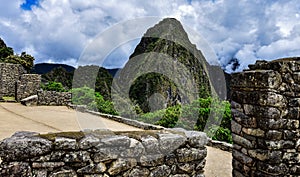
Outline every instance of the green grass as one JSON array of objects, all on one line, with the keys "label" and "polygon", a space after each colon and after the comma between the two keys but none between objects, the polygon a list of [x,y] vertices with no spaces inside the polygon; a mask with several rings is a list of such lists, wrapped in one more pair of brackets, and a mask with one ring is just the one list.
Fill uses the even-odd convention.
[{"label": "green grass", "polygon": [[2,96],[4,97],[1,98],[5,101],[15,101],[15,97]]}]

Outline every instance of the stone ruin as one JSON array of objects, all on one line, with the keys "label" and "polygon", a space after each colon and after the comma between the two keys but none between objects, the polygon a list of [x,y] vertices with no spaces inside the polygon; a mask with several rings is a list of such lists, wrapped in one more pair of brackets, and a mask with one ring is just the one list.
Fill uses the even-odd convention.
[{"label": "stone ruin", "polygon": [[70,132],[42,135],[31,132],[18,132],[11,137],[4,140],[0,143],[0,156],[3,161],[0,165],[0,176],[53,177],[111,177],[189,177],[204,177],[204,169],[207,150],[205,146],[207,141],[206,133],[181,130],[176,130],[129,132],[114,132],[106,130],[99,130],[80,132]]},{"label": "stone ruin", "polygon": [[41,75],[37,74],[27,74],[25,69],[19,64],[0,63],[0,102],[5,97],[13,97],[16,101],[26,105],[54,105],[58,106],[67,105],[71,103],[71,93],[67,92],[44,91],[40,89],[41,79]]},{"label": "stone ruin", "polygon": [[300,129],[299,125],[300,107],[300,58],[289,58],[287,59],[282,59],[269,62],[263,61],[257,61],[255,65],[250,65],[248,70],[238,73],[233,74],[231,82],[232,96],[232,110],[233,118],[232,125],[233,147],[233,163],[233,177],[248,177],[257,176],[261,177],[278,176],[300,176]]}]

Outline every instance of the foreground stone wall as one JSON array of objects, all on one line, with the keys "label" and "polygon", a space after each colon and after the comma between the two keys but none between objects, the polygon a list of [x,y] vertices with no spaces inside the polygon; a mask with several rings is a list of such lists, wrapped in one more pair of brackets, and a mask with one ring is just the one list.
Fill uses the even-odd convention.
[{"label": "foreground stone wall", "polygon": [[39,90],[37,93],[38,101],[38,105],[56,106],[66,106],[70,104],[71,104],[72,94],[69,92],[65,92],[47,91]]},{"label": "foreground stone wall", "polygon": [[37,74],[24,74],[19,77],[19,78],[16,82],[16,101],[20,102],[23,99],[33,95],[36,95],[38,90],[40,89],[41,80],[41,76]]},{"label": "foreground stone wall", "polygon": [[3,140],[0,144],[0,156],[3,161],[0,165],[0,176],[35,176],[39,177],[76,176],[93,177],[91,176],[106,177],[112,176],[135,177],[162,177],[166,176],[179,177],[204,177],[205,158],[207,154],[205,146],[207,139],[205,133],[181,130],[173,131],[156,131],[115,133],[110,131],[97,130],[88,132],[75,132],[41,135],[28,132],[21,132],[17,133],[10,138]]},{"label": "foreground stone wall", "polygon": [[16,91],[16,83],[19,78],[22,74],[26,73],[25,69],[20,65],[19,64],[1,63],[0,64],[0,99],[4,96],[15,97]]},{"label": "foreground stone wall", "polygon": [[233,141],[233,177],[248,176],[287,176],[291,175],[296,176],[300,176],[300,133],[299,124],[300,102],[300,58],[291,58],[289,59],[283,59],[270,62],[259,61],[254,65],[249,66],[250,69],[240,73],[233,74],[231,83],[232,95],[232,107],[233,119],[232,123]]}]

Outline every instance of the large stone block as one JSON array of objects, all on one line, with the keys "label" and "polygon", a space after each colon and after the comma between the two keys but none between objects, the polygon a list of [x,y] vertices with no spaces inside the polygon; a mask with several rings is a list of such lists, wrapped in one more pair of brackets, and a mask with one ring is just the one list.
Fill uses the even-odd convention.
[{"label": "large stone block", "polygon": [[245,89],[254,88],[259,88],[264,89],[268,88],[273,89],[277,89],[280,85],[282,83],[282,79],[280,74],[278,72],[271,70],[256,70],[254,71],[247,71],[239,73],[236,73],[232,74],[231,85],[234,88],[247,88]]}]

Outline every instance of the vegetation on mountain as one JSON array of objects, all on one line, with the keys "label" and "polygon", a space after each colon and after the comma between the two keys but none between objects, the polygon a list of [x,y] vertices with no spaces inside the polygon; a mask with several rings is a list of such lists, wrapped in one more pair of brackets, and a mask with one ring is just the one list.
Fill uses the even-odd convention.
[{"label": "vegetation on mountain", "polygon": [[50,81],[45,84],[41,84],[41,88],[46,91],[51,91],[62,92],[66,92],[67,90],[63,87],[62,83],[53,81]]},{"label": "vegetation on mountain", "polygon": [[85,86],[85,87],[78,88],[74,88],[71,90],[72,94],[72,103],[76,105],[86,105],[88,109],[92,110],[97,111],[108,114],[117,115],[117,114],[116,110],[115,110],[112,102],[110,101],[105,100],[102,95],[98,92],[95,92],[94,89],[88,88],[90,87]]},{"label": "vegetation on mountain", "polygon": [[102,95],[105,100],[111,100],[111,87],[113,79],[112,75],[108,72],[105,68],[94,65],[88,65],[86,66],[79,66],[75,71],[72,84],[72,88],[77,88],[84,87],[86,86],[90,88],[94,88],[96,92],[98,92]]},{"label": "vegetation on mountain", "polygon": [[55,68],[49,72],[45,74],[42,74],[42,83],[44,83],[57,82],[61,83],[65,90],[70,90],[72,88],[73,72],[69,72],[64,68],[60,66],[56,68]]},{"label": "vegetation on mountain", "polygon": [[[161,69],[170,75],[176,74],[175,80],[171,80],[166,74],[152,72],[150,73],[141,73],[140,77],[136,79],[131,87],[129,96],[132,102],[136,102],[143,111],[145,113],[149,112],[151,108],[148,102],[149,99],[155,92],[163,96],[167,107],[176,105],[183,102],[184,104],[191,103],[193,99],[190,97],[185,95],[179,88],[183,86],[188,90],[193,90],[195,86],[198,88],[196,97],[205,98],[211,96],[209,80],[206,71],[207,64],[202,54],[189,40],[187,34],[178,20],[168,18],[163,20],[153,27],[148,29],[135,49],[128,62],[122,70],[120,76],[127,77],[132,73],[127,73],[124,71],[129,71],[134,72],[141,71],[145,68],[150,68],[155,66],[160,67],[165,67]],[[186,73],[180,73],[179,63],[185,67],[188,71],[188,77]],[[196,84],[184,85],[184,82],[191,80],[192,78]],[[169,56],[172,60],[166,64],[166,58],[163,56]],[[154,53],[162,54],[161,57],[152,54]],[[158,62],[162,65],[157,66]],[[144,57],[139,58],[142,54]],[[178,71],[177,74],[173,72]]]},{"label": "vegetation on mountain", "polygon": [[14,54],[14,50],[10,47],[7,47],[7,46],[4,41],[0,38],[0,62],[7,63],[20,64],[28,71],[26,72],[30,72],[30,71],[33,66],[35,58],[34,57],[30,55],[25,52],[22,52],[21,55]]},{"label": "vegetation on mountain", "polygon": [[[208,136],[215,140],[225,141],[230,143],[232,142],[231,131],[231,123],[232,117],[230,107],[230,103],[227,101],[220,101],[209,97],[207,98],[201,98],[189,104],[183,106],[177,105],[153,112],[146,113],[139,116],[138,120],[148,123],[159,125],[170,128],[177,127],[186,128],[184,129],[202,131],[206,130]],[[204,127],[207,125],[209,127]]]},{"label": "vegetation on mountain", "polygon": [[41,74],[42,75],[48,73],[54,69],[59,67],[63,68],[68,72],[73,73],[76,68],[72,66],[66,64],[52,63],[39,63],[35,64],[31,71],[31,73]]}]

